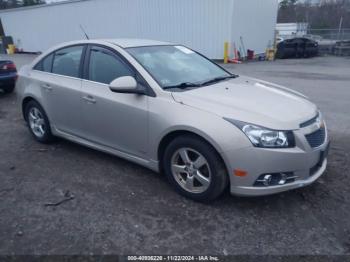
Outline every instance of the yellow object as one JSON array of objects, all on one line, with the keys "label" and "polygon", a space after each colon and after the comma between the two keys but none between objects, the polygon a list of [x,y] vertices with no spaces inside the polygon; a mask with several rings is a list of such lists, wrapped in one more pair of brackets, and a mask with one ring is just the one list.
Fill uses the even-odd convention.
[{"label": "yellow object", "polygon": [[273,48],[267,48],[266,51],[266,59],[269,61],[273,61],[275,58],[275,49]]},{"label": "yellow object", "polygon": [[14,54],[15,52],[15,48],[16,50],[15,45],[11,44],[10,45],[9,43],[8,47],[7,51],[8,49],[8,54]]},{"label": "yellow object", "polygon": [[224,64],[227,64],[228,63],[229,55],[229,44],[230,43],[226,42],[224,44]]}]

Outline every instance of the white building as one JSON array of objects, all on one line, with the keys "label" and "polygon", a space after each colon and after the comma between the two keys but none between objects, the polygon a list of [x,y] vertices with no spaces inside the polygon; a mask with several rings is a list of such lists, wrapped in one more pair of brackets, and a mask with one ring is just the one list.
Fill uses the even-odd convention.
[{"label": "white building", "polygon": [[16,45],[26,51],[43,51],[52,46],[62,42],[85,38],[80,26],[84,28],[90,38],[144,38],[179,43],[197,50],[213,59],[222,59],[224,42],[235,43],[237,48],[251,49],[258,53],[263,53],[273,40],[277,14],[278,0],[74,0],[43,5],[0,11],[0,17],[6,35],[12,36]]}]

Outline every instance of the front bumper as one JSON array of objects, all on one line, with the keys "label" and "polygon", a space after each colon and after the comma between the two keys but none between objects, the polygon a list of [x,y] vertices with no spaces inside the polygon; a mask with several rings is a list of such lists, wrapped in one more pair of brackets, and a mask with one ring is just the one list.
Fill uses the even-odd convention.
[{"label": "front bumper", "polygon": [[[233,150],[229,152],[225,152],[223,157],[228,165],[230,173],[230,190],[232,194],[243,196],[257,196],[273,194],[306,186],[314,182],[323,174],[326,169],[327,163],[327,158],[322,156],[328,150],[329,144],[328,131],[326,134],[324,142],[316,148],[312,148],[306,140],[305,135],[310,130],[304,129],[293,131],[296,139],[296,147],[292,148],[278,149],[258,148],[253,146],[237,150]],[[285,173],[292,173],[296,177],[294,180],[282,185],[258,186],[254,183],[262,174]],[[234,171],[236,168],[247,172],[247,176],[235,176]]]},{"label": "front bumper", "polygon": [[313,175],[305,179],[301,179],[294,182],[279,186],[279,185],[275,186],[263,187],[255,187],[237,186],[231,187],[231,193],[235,195],[242,196],[258,196],[274,194],[294,189],[306,186],[311,184],[317,180],[324,172],[326,170],[327,160],[328,159],[325,159],[322,164],[322,165],[318,171]]}]

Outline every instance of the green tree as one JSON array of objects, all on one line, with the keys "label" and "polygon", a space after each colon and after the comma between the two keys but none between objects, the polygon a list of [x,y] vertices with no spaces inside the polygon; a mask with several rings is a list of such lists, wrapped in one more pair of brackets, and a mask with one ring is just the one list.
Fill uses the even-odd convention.
[{"label": "green tree", "polygon": [[21,7],[26,6],[36,5],[41,4],[45,4],[45,0],[0,0],[0,9],[5,9]]},{"label": "green tree", "polygon": [[46,2],[43,0],[23,0],[23,6],[29,6],[34,5],[43,4]]},{"label": "green tree", "polygon": [[314,29],[334,29],[338,28],[341,17],[342,19],[342,28],[350,28],[350,0],[322,0],[317,4],[312,4],[313,1],[306,0],[302,1],[292,0],[282,0],[279,6],[278,19],[278,23],[293,23],[304,22],[309,23],[310,27]]},{"label": "green tree", "polygon": [[296,22],[296,12],[297,0],[282,0],[279,5],[278,20],[279,23],[285,23]]}]

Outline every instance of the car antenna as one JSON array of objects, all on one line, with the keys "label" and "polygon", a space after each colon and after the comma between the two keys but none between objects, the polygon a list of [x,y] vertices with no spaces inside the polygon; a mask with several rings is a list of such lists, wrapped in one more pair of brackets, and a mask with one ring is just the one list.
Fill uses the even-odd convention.
[{"label": "car antenna", "polygon": [[80,23],[80,27],[84,34],[87,40],[89,40],[89,37],[85,31],[82,25]]}]

